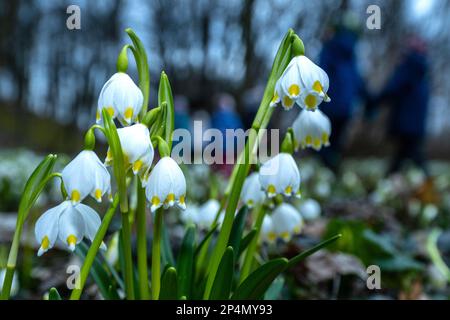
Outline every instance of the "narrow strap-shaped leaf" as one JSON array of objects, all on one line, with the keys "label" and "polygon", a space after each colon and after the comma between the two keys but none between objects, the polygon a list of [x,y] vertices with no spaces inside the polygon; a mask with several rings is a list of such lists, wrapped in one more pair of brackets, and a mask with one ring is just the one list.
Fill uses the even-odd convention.
[{"label": "narrow strap-shaped leaf", "polygon": [[207,244],[205,243],[209,243],[209,240],[214,233],[217,229],[218,225],[217,224],[213,226],[212,227],[206,234],[203,238],[202,240],[197,247],[195,251],[195,255],[197,256],[205,245]]},{"label": "narrow strap-shaped leaf", "polygon": [[167,228],[163,223],[162,230],[162,242],[161,240],[162,246],[162,264],[164,265],[166,264],[175,265],[175,261],[170,244],[169,234],[168,233]]},{"label": "narrow strap-shaped leaf", "polygon": [[288,260],[284,258],[279,258],[270,261],[261,266],[251,273],[239,286],[235,291],[231,299],[237,300],[250,299],[250,300],[261,299],[273,281],[278,275],[284,271],[288,264]]},{"label": "narrow strap-shaped leaf", "polygon": [[257,230],[258,229],[254,228],[243,237],[240,243],[239,251],[237,257],[241,257],[239,256],[246,250],[248,246],[256,235],[257,234]]},{"label": "narrow strap-shaped leaf", "polygon": [[194,276],[194,259],[195,237],[195,230],[196,230],[194,225],[189,225],[186,230],[186,232],[182,243],[177,262],[178,278],[179,295],[182,296],[190,297],[191,293]]},{"label": "narrow strap-shaped leaf", "polygon": [[60,295],[57,289],[53,287],[49,290],[49,300],[63,300]]},{"label": "narrow strap-shaped leaf", "polygon": [[234,256],[233,249],[230,245],[226,250],[223,256],[219,265],[219,272],[217,272],[216,277],[213,284],[210,296],[210,299],[215,300],[224,300],[229,298],[230,293],[232,285],[234,270]]},{"label": "narrow strap-shaped leaf", "polygon": [[234,250],[235,256],[235,260],[236,259],[239,252],[240,245],[245,225],[245,221],[247,216],[248,210],[247,206],[243,206],[239,211],[234,220],[228,243],[229,247],[230,245]]},{"label": "narrow strap-shaped leaf", "polygon": [[290,259],[287,267],[289,268],[297,264],[309,256],[313,254],[319,250],[327,246],[337,240],[343,235],[339,234],[321,242],[315,246],[305,251]]},{"label": "narrow strap-shaped leaf", "polygon": [[159,297],[160,300],[176,300],[178,297],[178,287],[177,272],[175,268],[173,267],[170,267],[166,268],[161,277],[161,289]]}]

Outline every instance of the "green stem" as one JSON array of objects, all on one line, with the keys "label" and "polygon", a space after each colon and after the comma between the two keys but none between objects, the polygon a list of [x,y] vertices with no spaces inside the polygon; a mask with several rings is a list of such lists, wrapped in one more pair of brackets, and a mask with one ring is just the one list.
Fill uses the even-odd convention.
[{"label": "green stem", "polygon": [[140,298],[144,300],[149,300],[150,298],[148,278],[147,255],[147,247],[146,224],[145,195],[145,190],[138,180],[137,187],[137,207],[136,212],[137,222],[137,260],[138,266],[139,282]]},{"label": "green stem", "polygon": [[108,228],[110,224],[118,205],[119,201],[119,196],[116,194],[111,205],[107,211],[105,215],[94,239],[86,255],[83,265],[81,269],[79,281],[79,287],[74,289],[71,293],[70,300],[79,300],[84,287],[91,268],[95,258],[106,234]]},{"label": "green stem", "polygon": [[129,215],[128,211],[124,212],[122,210],[121,214],[122,218],[122,239],[124,251],[125,266],[124,275],[126,296],[128,300],[135,300],[134,291],[133,266],[131,244],[131,228],[129,219]]},{"label": "green stem", "polygon": [[265,214],[265,209],[262,205],[257,211],[256,220],[254,226],[256,229],[256,233],[249,245],[247,249],[240,277],[239,283],[242,283],[247,277],[250,273],[252,269],[254,259],[254,255],[258,244],[260,231],[263,221]]},{"label": "green stem", "polygon": [[289,30],[286,34],[277,52],[261,103],[252,125],[249,136],[243,151],[242,160],[237,163],[234,168],[237,172],[230,188],[227,188],[230,192],[228,203],[226,210],[223,224],[218,237],[217,244],[213,252],[209,271],[203,298],[208,300],[215,277],[222,257],[226,249],[234,218],[234,214],[238,204],[243,184],[251,166],[250,157],[255,149],[258,140],[260,136],[260,129],[267,125],[273,112],[269,106],[273,96],[276,82],[279,78],[291,59],[291,51],[292,41],[295,40],[293,31]]},{"label": "green stem", "polygon": [[160,287],[160,275],[161,271],[160,270],[161,252],[160,247],[161,249],[161,234],[163,219],[163,212],[161,208],[155,211],[153,227],[154,227],[152,246],[152,262],[151,277],[152,295],[152,299],[156,301],[159,297]]},{"label": "green stem", "polygon": [[438,230],[433,230],[429,236],[427,240],[427,245],[426,243],[427,250],[433,263],[440,272],[446,277],[448,282],[450,282],[450,269],[446,264],[442,258],[437,246],[437,242],[440,234],[441,232]]}]

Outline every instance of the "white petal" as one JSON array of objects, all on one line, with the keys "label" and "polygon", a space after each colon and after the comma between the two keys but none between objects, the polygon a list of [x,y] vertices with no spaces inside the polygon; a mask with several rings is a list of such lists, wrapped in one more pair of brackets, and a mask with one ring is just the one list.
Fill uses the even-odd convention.
[{"label": "white petal", "polygon": [[85,223],[83,218],[79,212],[75,208],[75,206],[68,206],[60,216],[59,223],[59,232],[58,237],[60,241],[66,244],[71,251],[75,250],[75,245],[82,241],[85,233]]},{"label": "white petal", "polygon": [[[38,256],[40,256],[47,251],[52,248],[55,243],[57,239],[58,233],[58,225],[60,214],[64,211],[68,204],[67,200],[59,205],[46,211],[36,222],[35,227],[35,236],[37,241],[40,245]],[[47,237],[48,243],[43,243],[44,237]]]},{"label": "white petal", "polygon": [[78,204],[75,208],[81,215],[83,218],[85,225],[85,234],[88,239],[92,241],[93,241],[101,224],[101,220],[100,217],[96,211],[90,207],[86,205],[82,204]]}]

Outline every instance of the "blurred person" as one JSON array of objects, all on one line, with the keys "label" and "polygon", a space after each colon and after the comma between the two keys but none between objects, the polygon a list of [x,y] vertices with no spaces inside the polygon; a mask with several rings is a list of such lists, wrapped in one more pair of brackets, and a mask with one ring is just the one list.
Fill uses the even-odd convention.
[{"label": "blurred person", "polygon": [[243,129],[243,124],[240,115],[235,111],[236,107],[236,103],[234,98],[229,94],[223,93],[218,96],[217,101],[217,108],[213,113],[211,119],[211,124],[212,128],[216,128],[222,133],[223,139],[223,165],[218,165],[218,169],[224,174],[229,175],[231,172],[233,166],[232,164],[226,165],[226,153],[234,152],[235,160],[237,156],[237,152],[239,152],[236,147],[237,139],[233,139],[233,141],[226,141],[226,129],[232,129],[234,130],[239,129]]},{"label": "blurred person", "polygon": [[410,160],[427,174],[427,172],[424,148],[427,112],[430,92],[428,74],[428,64],[426,44],[420,37],[414,35],[409,38],[406,49],[400,61],[384,87],[373,99],[374,104],[386,103],[390,108],[390,115],[388,131],[389,136],[396,144],[396,151],[388,172],[390,174],[400,170],[405,161]]},{"label": "blurred person", "polygon": [[359,100],[368,100],[368,95],[365,84],[357,67],[357,58],[355,52],[355,48],[358,41],[358,20],[352,12],[347,11],[341,16],[339,21],[335,25],[329,39],[324,42],[322,50],[320,54],[320,65],[327,73],[329,77],[330,87],[328,94],[331,98],[331,102],[322,106],[321,109],[330,119],[332,123],[332,132],[330,138],[330,146],[321,150],[320,155],[324,164],[334,171],[337,171],[342,155],[343,148],[345,145],[345,137],[348,125],[354,113]]}]

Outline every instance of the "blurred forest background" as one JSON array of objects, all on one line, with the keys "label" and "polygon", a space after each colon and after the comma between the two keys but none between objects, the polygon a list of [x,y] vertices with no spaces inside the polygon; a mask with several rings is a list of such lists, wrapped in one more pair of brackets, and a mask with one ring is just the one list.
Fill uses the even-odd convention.
[{"label": "blurred forest background", "polygon": [[[153,93],[156,88],[160,70],[164,69],[169,76],[175,93],[186,95],[192,110],[204,109],[210,111],[214,108],[214,93],[229,92],[237,99],[237,110],[242,113],[258,104],[274,54],[280,41],[287,28],[292,27],[304,40],[309,56],[316,60],[330,25],[344,10],[351,9],[359,20],[361,36],[357,50],[361,71],[371,89],[377,89],[383,84],[396,64],[407,34],[415,31],[427,40],[430,52],[432,91],[428,122],[428,153],[432,158],[450,157],[450,144],[440,143],[450,132],[448,106],[450,101],[449,58],[450,2],[433,0],[377,1],[350,1],[328,0],[315,1],[287,0],[170,0],[46,1],[19,0],[0,2],[0,147],[26,146],[38,151],[50,151],[73,152],[79,148],[82,139],[77,130],[86,128],[93,122],[99,92],[104,82],[114,73],[116,57],[122,45],[128,42],[124,29],[131,26],[143,40],[148,51]],[[355,120],[347,151],[354,154],[384,154],[390,150],[385,147],[382,119],[368,128]],[[381,30],[366,29],[367,6],[375,3],[381,7]],[[71,3],[81,7],[81,30],[69,30],[66,26],[67,8]],[[151,94],[151,107],[155,104],[156,94]],[[133,64],[131,72],[137,78]]]}]

